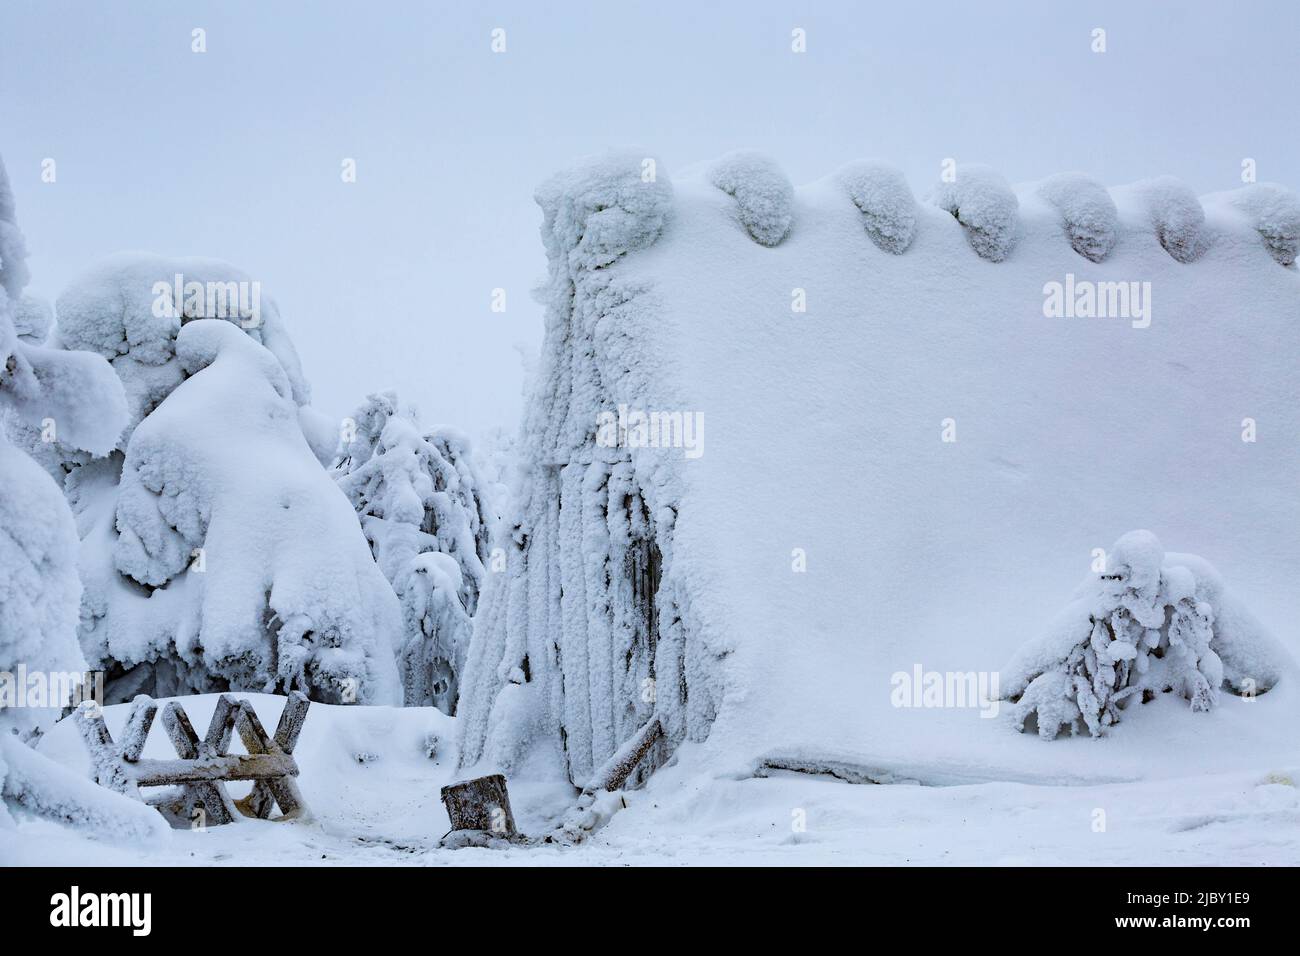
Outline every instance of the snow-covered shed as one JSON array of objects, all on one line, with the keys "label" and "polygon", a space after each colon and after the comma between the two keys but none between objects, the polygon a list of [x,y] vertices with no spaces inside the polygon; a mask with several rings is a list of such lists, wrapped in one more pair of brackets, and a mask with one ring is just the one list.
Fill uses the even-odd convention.
[{"label": "snow-covered shed", "polygon": [[860,162],[798,189],[761,154],[735,153],[671,179],[648,152],[593,157],[539,188],[549,272],[545,339],[527,419],[512,553],[486,586],[461,697],[464,766],[493,764],[515,774],[557,772],[580,784],[644,723],[657,716],[667,733],[648,765],[679,755],[712,773],[764,773],[764,767],[857,770],[879,779],[1110,779],[1266,762],[1291,747],[1300,707],[1286,651],[1224,652],[1228,669],[1264,668],[1270,692],[1198,714],[1171,696],[1141,708],[1104,740],[1022,736],[985,701],[932,707],[898,685],[930,673],[997,676],[1017,648],[1041,634],[1110,542],[1132,529],[1151,529],[1167,547],[1212,560],[1234,592],[1237,621],[1292,648],[1300,615],[1300,362],[1300,204],[1290,192],[1264,183],[1199,198],[1170,177],[1109,189],[1077,173],[1012,188],[991,169],[957,167],[921,201],[887,164]]}]

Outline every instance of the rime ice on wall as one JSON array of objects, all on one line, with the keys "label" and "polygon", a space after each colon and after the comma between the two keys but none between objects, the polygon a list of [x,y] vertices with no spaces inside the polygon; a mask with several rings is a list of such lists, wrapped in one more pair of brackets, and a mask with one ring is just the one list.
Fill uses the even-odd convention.
[{"label": "rime ice on wall", "polygon": [[[644,154],[626,152],[593,158],[545,183],[536,194],[545,216],[541,234],[550,260],[545,341],[534,395],[521,436],[520,480],[506,569],[490,578],[472,639],[460,712],[465,766],[484,759],[510,771],[535,754],[555,754],[569,779],[582,781],[655,712],[674,741],[706,732],[711,703],[704,679],[687,694],[686,669],[694,666],[673,558],[672,531],[678,497],[681,451],[604,447],[596,443],[597,415],[627,401],[641,408],[680,408],[667,391],[672,377],[645,342],[646,323],[653,321],[653,289],[620,277],[617,260],[654,242],[668,223],[673,189],[661,167],[651,180],[642,176]],[[762,222],[780,230],[781,209]],[[747,194],[745,183],[735,183],[737,199]]]},{"label": "rime ice on wall", "polygon": [[405,627],[399,660],[406,706],[437,706],[448,714],[454,714],[469,640],[470,620],[477,609],[492,528],[490,509],[483,501],[484,485],[474,465],[467,437],[445,426],[424,431],[414,408],[400,406],[393,392],[373,394],[354,417],[355,433],[345,437],[331,472],[357,512],[378,565],[392,585],[402,606]]},{"label": "rime ice on wall", "polygon": [[1121,537],[1108,553],[1105,571],[1087,579],[1044,636],[1023,648],[1003,671],[1007,698],[1016,702],[1016,726],[1021,729],[1032,715],[1040,737],[1052,740],[1063,727],[1077,732],[1082,724],[1093,737],[1118,722],[1126,709],[1167,691],[1185,698],[1194,712],[1208,710],[1217,704],[1222,685],[1249,695],[1269,690],[1279,678],[1283,655],[1261,626],[1223,584],[1217,572],[1204,560],[1191,555],[1166,554],[1154,534],[1137,530]]}]

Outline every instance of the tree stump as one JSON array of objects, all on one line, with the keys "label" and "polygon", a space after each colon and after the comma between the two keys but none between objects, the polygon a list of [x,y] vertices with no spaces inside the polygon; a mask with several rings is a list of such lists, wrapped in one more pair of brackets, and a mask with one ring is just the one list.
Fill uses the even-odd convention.
[{"label": "tree stump", "polygon": [[455,783],[441,788],[441,798],[447,810],[452,832],[461,831],[480,831],[486,836],[509,840],[517,838],[518,834],[510,805],[505,777],[499,773]]}]

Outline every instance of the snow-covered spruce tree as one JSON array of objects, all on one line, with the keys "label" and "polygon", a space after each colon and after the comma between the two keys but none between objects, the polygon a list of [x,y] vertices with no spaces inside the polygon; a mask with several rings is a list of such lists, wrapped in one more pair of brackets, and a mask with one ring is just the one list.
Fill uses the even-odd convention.
[{"label": "snow-covered spruce tree", "polygon": [[1021,649],[1003,673],[1005,696],[1016,703],[1015,718],[1018,729],[1033,721],[1041,738],[1054,739],[1063,727],[1077,733],[1081,722],[1092,736],[1101,736],[1129,706],[1170,691],[1186,699],[1194,712],[1214,708],[1224,685],[1239,694],[1266,692],[1280,677],[1282,653],[1256,620],[1226,589],[1214,568],[1196,556],[1164,552],[1153,533],[1136,530],[1120,537],[1107,557],[1105,571],[1089,577],[1043,637]]},{"label": "snow-covered spruce tree", "polygon": [[[57,298],[57,324],[51,329],[52,312],[46,303],[30,299],[23,301],[18,322],[30,341],[39,335],[53,351],[82,350],[100,355],[110,363],[126,393],[129,421],[115,453],[96,463],[63,433],[52,435],[38,422],[25,423],[7,415],[4,426],[11,439],[26,450],[65,487],[81,525],[90,520],[81,514],[85,507],[112,505],[103,494],[87,494],[87,487],[115,485],[124,450],[134,428],[182,381],[184,374],[175,357],[175,340],[183,323],[218,312],[275,354],[290,380],[305,430],[317,447],[320,422],[307,405],[310,395],[295,350],[283,328],[275,302],[242,272],[221,261],[195,258],[168,258],[142,253],[123,253],[102,260],[76,279]],[[253,315],[240,315],[241,291]],[[74,475],[81,466],[90,464],[89,474]],[[333,426],[329,426],[331,453]]]},{"label": "snow-covered spruce tree", "polygon": [[[77,537],[72,515],[55,481],[0,432],[0,682],[0,830],[14,825],[9,810],[15,807],[63,823],[93,826],[99,834],[114,833],[136,838],[160,838],[166,826],[152,809],[98,787],[26,746],[18,736],[55,717],[66,701],[49,699],[54,687],[65,688],[69,674],[84,671],[86,665],[76,639],[77,608],[81,589],[76,570]],[[14,202],[4,165],[0,160],[0,406],[7,424],[43,422],[47,435],[60,429],[72,446],[91,454],[109,451],[126,423],[126,403],[120,384],[104,360],[94,356],[38,348],[44,335],[32,327],[32,312],[23,305],[22,291],[27,279],[24,240],[16,225]],[[20,668],[37,681],[21,686],[16,683]]]},{"label": "snow-covered spruce tree", "polygon": [[158,406],[185,377],[176,354],[176,340],[182,325],[197,318],[218,318],[240,327],[246,335],[274,355],[290,385],[293,400],[301,407],[310,403],[310,393],[295,350],[285,330],[274,299],[261,291],[261,284],[226,262],[200,258],[171,258],[142,253],[123,253],[106,258],[72,282],[57,299],[55,342],[60,347],[97,352],[110,361],[125,386],[131,406],[132,428]]},{"label": "snow-covered spruce tree", "polygon": [[[0,671],[13,676],[21,664],[33,675],[85,671],[85,661],[76,640],[77,609],[82,587],[77,576],[77,539],[72,516],[57,486],[29,456],[0,434]],[[7,422],[61,435],[69,447],[86,454],[109,452],[127,421],[121,386],[104,360],[92,355],[46,349],[34,344],[45,336],[33,326],[33,302],[22,295],[28,278],[25,241],[16,223],[15,206],[4,165],[0,161],[0,407]],[[0,695],[0,734],[32,726],[59,711],[65,700],[47,700],[50,710],[5,706],[19,702]],[[9,692],[20,695],[26,689],[9,684]]]},{"label": "snow-covered spruce tree", "polygon": [[[369,559],[355,520],[321,464],[319,417],[306,404],[310,393],[273,300],[244,274],[222,262],[131,254],[112,257],[79,278],[59,298],[51,349],[91,348],[110,361],[129,402],[129,425],[111,456],[94,459],[68,447],[65,435],[46,445],[30,430],[10,429],[63,484],[81,536],[82,601],[79,636],[90,666],[106,671],[109,703],[145,692],[160,696],[216,690],[302,687],[317,699],[395,702],[397,681],[389,638],[397,633],[396,599]],[[243,346],[216,332],[195,333],[188,352],[181,347],[188,328],[212,312]],[[241,295],[253,314],[233,307]]]},{"label": "snow-covered spruce tree", "polygon": [[490,544],[491,511],[484,499],[485,486],[474,465],[468,440],[450,428],[422,429],[415,408],[401,405],[392,391],[371,395],[346,428],[333,474],[358,514],[376,562],[394,588],[404,613],[403,641],[398,655],[405,703],[409,706],[433,706],[454,715],[471,627],[471,619],[477,608]]},{"label": "snow-covered spruce tree", "polygon": [[184,324],[175,340],[175,358],[185,379],[136,427],[126,449],[113,519],[88,529],[85,540],[88,598],[83,608],[83,648],[120,678],[114,697],[233,689],[302,690],[325,702],[396,703],[399,696],[392,642],[399,632],[399,610],[392,591],[371,560],[348,504],[314,455],[302,433],[292,383],[278,358],[231,322],[198,319]]}]

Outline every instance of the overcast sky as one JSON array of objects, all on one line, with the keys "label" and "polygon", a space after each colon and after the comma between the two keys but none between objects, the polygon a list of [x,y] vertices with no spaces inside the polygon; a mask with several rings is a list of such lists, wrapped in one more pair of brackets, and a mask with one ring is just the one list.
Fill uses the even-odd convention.
[{"label": "overcast sky", "polygon": [[[228,259],[277,298],[323,412],[345,416],[368,391],[390,386],[420,405],[427,421],[457,424],[473,432],[518,420],[522,371],[516,345],[537,350],[542,312],[527,294],[545,272],[532,190],[555,169],[608,146],[642,145],[672,170],[743,146],[773,155],[796,183],[817,179],[853,158],[881,157],[903,168],[919,196],[937,179],[942,158],[991,164],[1014,182],[1078,168],[1111,185],[1168,172],[1203,192],[1239,187],[1242,158],[1256,159],[1259,178],[1300,188],[1296,94],[1300,4],[1278,1],[1251,3],[926,3],[475,3],[63,0],[0,0],[0,142],[32,253],[33,291],[51,298],[96,258],[125,248]],[[207,53],[191,53],[191,30],[206,29]],[[341,182],[342,159],[357,160],[357,183]],[[791,53],[791,30],[806,30],[807,53]],[[506,313],[490,311],[492,289],[506,289]],[[41,183],[41,161],[57,162],[57,183]],[[1092,53],[1092,30],[1106,29],[1106,53]],[[505,29],[506,53],[491,52],[493,29]]]}]

